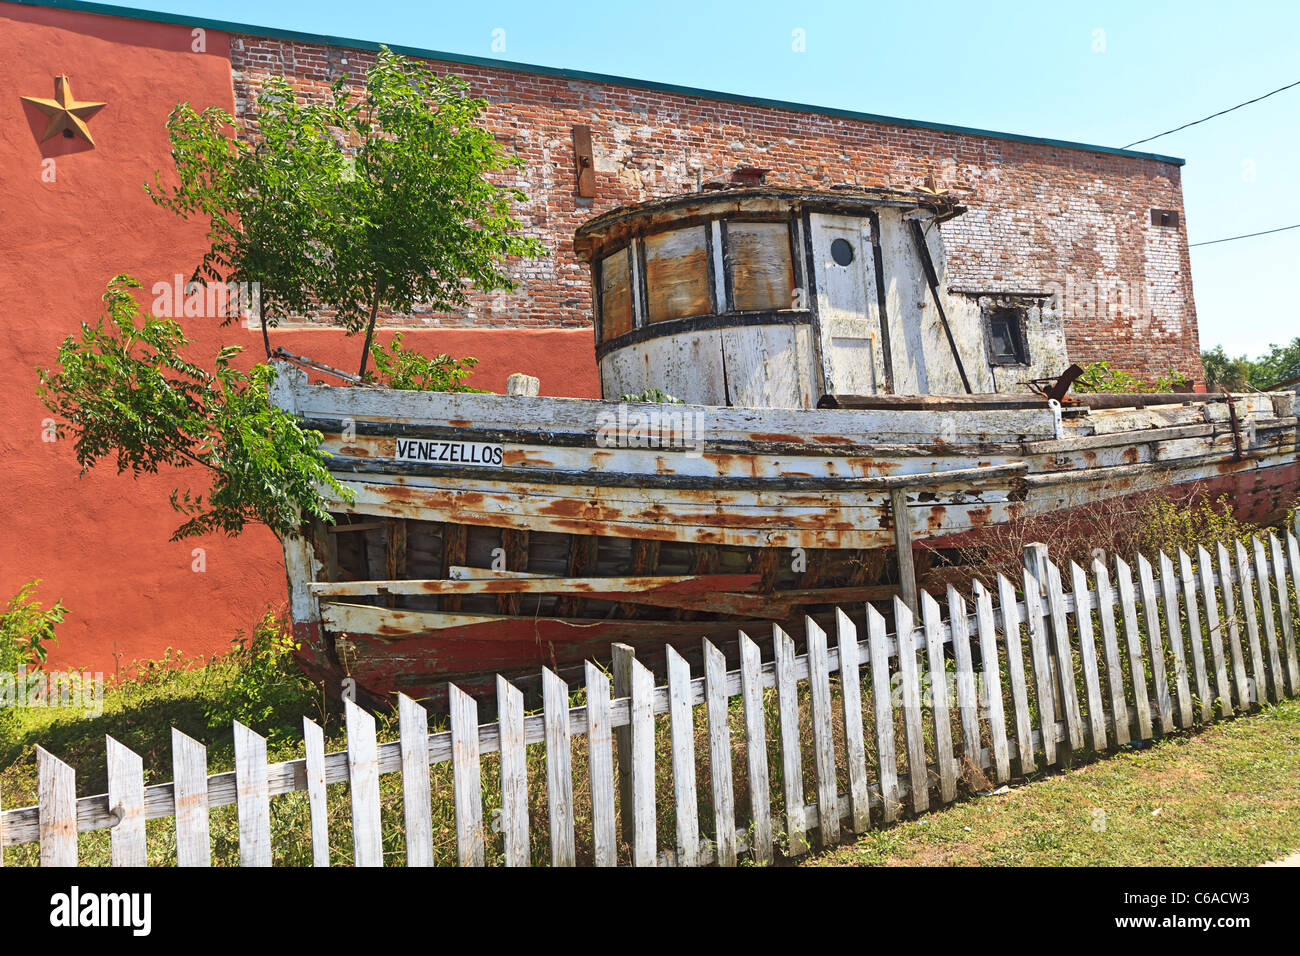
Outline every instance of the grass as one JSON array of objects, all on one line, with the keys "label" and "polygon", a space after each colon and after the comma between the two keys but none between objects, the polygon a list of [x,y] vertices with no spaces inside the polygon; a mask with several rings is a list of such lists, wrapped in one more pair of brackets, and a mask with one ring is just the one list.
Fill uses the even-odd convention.
[{"label": "grass", "polygon": [[887,829],[873,830],[851,843],[805,860],[805,866],[924,865],[955,866],[1250,866],[1280,858],[1300,848],[1300,701],[1290,700],[1252,715],[1207,726],[1196,733],[1165,738],[1142,750],[1129,750],[1069,772],[1043,777],[995,796],[976,797]]}]

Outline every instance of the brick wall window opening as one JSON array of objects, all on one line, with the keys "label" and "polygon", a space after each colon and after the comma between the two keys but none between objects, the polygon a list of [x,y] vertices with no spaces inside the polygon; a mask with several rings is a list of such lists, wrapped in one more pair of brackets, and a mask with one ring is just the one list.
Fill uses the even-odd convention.
[{"label": "brick wall window opening", "polygon": [[1009,308],[997,308],[985,316],[986,347],[990,364],[999,366],[1030,365],[1027,339],[1024,326],[1025,318],[1021,311]]}]

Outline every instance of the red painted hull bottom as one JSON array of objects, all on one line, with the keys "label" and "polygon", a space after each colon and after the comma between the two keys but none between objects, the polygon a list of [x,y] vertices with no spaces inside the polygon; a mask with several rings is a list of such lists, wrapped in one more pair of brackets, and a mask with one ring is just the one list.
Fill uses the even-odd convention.
[{"label": "red painted hull bottom", "polygon": [[[731,658],[736,652],[736,632],[741,629],[760,642],[770,633],[771,622],[752,618],[715,621],[681,621],[668,637],[660,621],[653,636],[637,635],[637,620],[596,619],[578,624],[546,618],[515,618],[389,639],[364,635],[347,635],[357,650],[345,673],[334,657],[332,636],[322,637],[319,623],[295,622],[298,661],[307,675],[334,696],[343,691],[345,679],[351,678],[357,699],[373,706],[390,706],[397,691],[441,709],[445,705],[447,684],[452,682],[490,706],[495,697],[494,674],[501,673],[526,690],[539,683],[541,667],[552,668],[573,686],[581,685],[584,660],[609,661],[611,643],[622,642],[635,646],[638,658],[657,670],[664,660],[664,644],[671,644],[694,662],[700,659],[702,638],[709,638]],[[1222,475],[1161,489],[1156,494],[1178,501],[1226,496],[1240,521],[1265,526],[1281,523],[1300,492],[1300,461],[1264,468],[1226,466]],[[979,547],[993,529],[984,529],[926,542],[924,547],[945,548]],[[1038,520],[1055,525],[1099,506],[1091,505],[1054,513]],[[802,612],[795,620],[779,622],[794,635],[802,634]],[[860,609],[846,608],[854,618],[862,616]],[[1147,494],[1110,500],[1122,503]],[[1025,534],[1032,534],[1032,523],[1025,524]],[[859,621],[860,633],[865,633],[864,621]]]}]

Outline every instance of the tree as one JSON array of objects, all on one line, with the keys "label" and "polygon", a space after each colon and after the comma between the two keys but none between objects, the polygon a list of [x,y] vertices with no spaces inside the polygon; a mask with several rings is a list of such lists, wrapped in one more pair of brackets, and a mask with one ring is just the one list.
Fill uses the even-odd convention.
[{"label": "tree", "polygon": [[1300,336],[1285,345],[1270,344],[1269,352],[1262,356],[1253,363],[1252,384],[1261,389],[1280,382],[1300,377]]},{"label": "tree", "polygon": [[269,79],[257,103],[254,143],[225,135],[233,117],[214,106],[197,114],[187,103],[177,106],[168,121],[179,184],[166,187],[158,176],[148,191],[156,203],[184,217],[208,218],[210,249],[194,273],[211,281],[260,283],[264,344],[270,356],[268,328],[287,316],[326,306],[350,335],[365,330],[360,372],[364,377],[375,323],[380,310],[404,312],[421,302],[440,312],[466,307],[471,286],[483,291],[514,288],[503,261],[540,254],[540,242],[520,235],[511,207],[528,198],[519,190],[493,182],[488,176],[521,166],[522,161],[502,150],[491,133],[478,125],[487,103],[467,96],[464,80],[434,73],[383,48],[358,91],[343,76],[332,84],[320,103],[299,103],[283,78]]},{"label": "tree", "polygon": [[1230,391],[1242,391],[1246,389],[1254,373],[1254,364],[1245,355],[1234,358],[1227,355],[1221,344],[1212,349],[1200,352],[1206,387],[1210,391],[1226,388]]}]

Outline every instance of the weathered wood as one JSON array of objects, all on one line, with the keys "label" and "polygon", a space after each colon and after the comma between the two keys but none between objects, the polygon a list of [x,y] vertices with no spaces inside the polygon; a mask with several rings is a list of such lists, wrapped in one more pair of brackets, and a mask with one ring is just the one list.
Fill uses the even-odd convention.
[{"label": "weathered wood", "polygon": [[[344,710],[353,824],[354,864],[359,867],[377,867],[383,865],[380,792],[375,723],[374,718],[349,699],[344,699]],[[461,813],[461,801],[457,799],[457,815]]]},{"label": "weathered wood", "polygon": [[1269,698],[1269,687],[1260,638],[1253,570],[1244,545],[1239,540],[1234,542],[1237,579],[1240,587],[1241,611],[1246,623],[1247,640],[1251,661],[1252,702],[1265,703]]},{"label": "weathered wood", "polygon": [[318,867],[330,866],[324,739],[323,729],[313,721],[303,717],[305,787],[308,798],[312,844],[313,866]]},{"label": "weathered wood", "polygon": [[[1007,660],[1007,666],[1016,731],[1017,758],[1021,774],[1026,775],[1034,771],[1035,767],[1033,752],[1031,722],[1021,640],[1019,609],[1014,586],[1004,575],[998,574],[999,608],[1002,621]],[[929,618],[927,614],[927,632]]]},{"label": "weathered wood", "polygon": [[569,693],[567,684],[550,669],[544,668],[542,674],[543,705],[546,742],[547,793],[552,865],[558,867],[576,866],[574,806],[573,801]]},{"label": "weathered wood", "polygon": [[805,617],[807,663],[809,670],[810,717],[812,726],[814,765],[817,783],[817,799],[819,830],[823,847],[838,844],[840,826],[831,704],[830,672],[826,634],[811,618]]},{"label": "weathered wood", "polygon": [[1096,586],[1098,618],[1101,626],[1109,696],[1111,708],[1110,713],[1113,730],[1111,741],[1113,747],[1120,747],[1129,739],[1129,716],[1124,687],[1124,674],[1122,669],[1115,615],[1114,595],[1105,563],[1099,556],[1092,561],[1093,578]]},{"label": "weathered wood", "polygon": [[501,827],[505,865],[512,867],[529,866],[528,786],[526,756],[524,698],[522,692],[498,674],[496,683],[502,803],[501,812]]},{"label": "weathered wood", "polygon": [[692,689],[689,664],[670,644],[665,649],[667,656],[671,753],[677,841],[677,861],[680,866],[693,867],[698,865],[699,847],[694,741]]},{"label": "weathered wood", "polygon": [[1179,726],[1190,728],[1193,722],[1192,701],[1185,648],[1183,642],[1177,576],[1170,558],[1162,551],[1158,556],[1160,571],[1160,586],[1163,600],[1169,649],[1174,659],[1174,681],[1177,698]]},{"label": "weathered wood", "polygon": [[249,867],[270,867],[272,862],[270,839],[269,795],[265,739],[236,720],[233,725],[237,788],[237,809],[241,866]]},{"label": "weathered wood", "polygon": [[434,866],[428,743],[428,714],[424,707],[404,694],[398,694],[398,708],[407,866],[415,867]]},{"label": "weathered wood", "polygon": [[[1049,556],[1046,544],[1039,542],[1032,542],[1022,545],[1023,566],[1036,584],[1039,597],[1039,614],[1046,644],[1048,683],[1052,698],[1053,714],[1063,716],[1064,706],[1062,699],[1057,651],[1050,605],[1047,599],[1047,568]],[[1070,748],[1066,748],[1066,757],[1068,761]],[[1025,613],[1028,617],[1028,605]]]},{"label": "weathered wood", "polygon": [[[618,766],[618,782],[620,809],[620,823],[623,842],[631,846],[634,840],[631,737],[631,724],[614,729],[615,754]],[[614,697],[622,699],[631,697],[632,662],[636,651],[629,645],[615,642],[611,647],[611,675]]]},{"label": "weathered wood", "polygon": [[741,630],[739,638],[741,685],[746,734],[746,753],[749,787],[750,812],[752,823],[752,850],[756,860],[765,865],[772,862],[772,827],[770,811],[770,794],[760,649],[754,641]]},{"label": "weathered wood", "polygon": [[1223,643],[1222,624],[1219,616],[1214,571],[1209,554],[1203,546],[1197,546],[1197,572],[1204,597],[1207,627],[1215,681],[1214,694],[1219,703],[1221,716],[1233,714],[1231,686],[1228,681]]},{"label": "weathered wood", "polygon": [[1226,617],[1229,652],[1232,660],[1233,675],[1237,696],[1238,709],[1249,712],[1252,702],[1249,677],[1247,673],[1237,613],[1233,581],[1233,571],[1231,558],[1227,549],[1221,542],[1216,547],[1217,568]]},{"label": "weathered wood", "polygon": [[1213,695],[1209,683],[1204,651],[1204,637],[1201,625],[1196,579],[1190,557],[1183,548],[1178,550],[1179,565],[1178,570],[1188,622],[1188,634],[1197,694],[1201,703],[1200,709],[1202,721],[1208,722],[1212,716]]},{"label": "weathered wood", "polygon": [[640,661],[629,657],[630,671],[630,743],[632,826],[632,852],[634,866],[651,867],[656,866],[655,757],[653,704],[654,682],[653,674]]},{"label": "weathered wood", "polygon": [[1168,734],[1175,728],[1172,703],[1165,665],[1165,654],[1162,625],[1157,598],[1153,570],[1149,561],[1140,554],[1138,560],[1140,590],[1150,652],[1150,662],[1156,698],[1161,734]]},{"label": "weathered wood", "polygon": [[208,809],[207,759],[205,746],[173,728],[171,734],[172,747],[175,827],[177,848],[177,865],[181,867],[205,867],[210,865],[210,843]]},{"label": "weathered wood", "polygon": [[[599,867],[611,867],[616,865],[617,836],[614,787],[613,744],[610,716],[610,678],[589,660],[584,665],[587,705],[588,771],[592,816],[594,864]],[[522,705],[519,719],[522,726]]]},{"label": "weathered wood", "polygon": [[1092,623],[1092,602],[1085,571],[1073,560],[1070,564],[1071,584],[1075,606],[1076,628],[1079,645],[1080,658],[1088,704],[1087,715],[1091,747],[1097,752],[1107,749],[1106,713],[1101,690],[1095,639]]},{"label": "weathered wood", "polygon": [[849,816],[850,826],[854,833],[864,833],[870,827],[870,800],[865,748],[860,671],[863,662],[855,624],[842,609],[836,608],[837,647],[840,665],[841,702],[845,741],[845,759],[849,782]]},{"label": "weathered wood", "polygon": [[45,867],[76,867],[78,863],[78,836],[75,773],[74,769],[38,745],[35,749],[38,768],[38,796],[40,839],[40,866]]},{"label": "weathered wood", "polygon": [[[1288,530],[1286,534],[1286,548],[1288,559],[1291,587],[1290,594],[1294,595],[1297,613],[1300,614],[1300,541],[1295,534]],[[1293,676],[1300,665],[1300,660],[1297,660],[1297,649],[1294,642],[1288,642],[1288,666]],[[1292,687],[1292,694],[1300,694],[1300,683],[1295,683]],[[1297,510],[1297,525],[1300,526],[1300,510]],[[1295,626],[1300,627],[1300,620],[1296,620]]]},{"label": "weathered wood", "polygon": [[984,704],[992,752],[995,781],[1000,783],[1010,778],[1010,759],[1003,706],[1001,673],[997,649],[997,639],[991,594],[981,581],[975,580],[972,585],[976,603],[977,632],[982,665],[984,694]]},{"label": "weathered wood", "polygon": [[1273,532],[1269,531],[1268,536],[1278,600],[1283,646],[1285,654],[1288,693],[1294,695],[1300,691],[1300,667],[1297,660],[1296,638],[1291,606],[1291,588],[1288,583],[1286,571],[1286,558],[1280,541]]},{"label": "weathered wood", "polygon": [[[463,524],[449,521],[443,524],[442,533],[443,552],[440,565],[444,576],[449,577],[451,567],[465,565],[467,551],[468,527]],[[459,596],[448,595],[440,599],[439,608],[444,611],[458,611],[461,607],[461,600]]]},{"label": "weathered wood", "polygon": [[805,808],[795,666],[795,648],[792,640],[778,625],[773,625],[773,639],[782,767],[782,781],[785,806],[787,854],[793,857],[807,852]]},{"label": "weathered wood", "polygon": [[[526,529],[502,528],[502,548],[504,552],[506,571],[527,571],[529,559],[529,533]],[[524,608],[523,595],[503,595],[498,600],[498,607],[504,614],[519,615]]]},{"label": "weathered wood", "polygon": [[1281,659],[1268,570],[1268,559],[1262,542],[1258,536],[1251,539],[1254,553],[1256,574],[1256,585],[1268,654],[1268,669],[1271,679],[1272,695],[1275,702],[1282,700],[1285,696]]},{"label": "weathered wood", "polygon": [[912,611],[902,600],[896,598],[893,605],[898,655],[898,671],[900,686],[900,702],[904,719],[904,734],[907,751],[911,801],[914,812],[921,813],[929,809],[929,792],[928,763],[925,751],[921,702],[921,691],[917,660],[915,623]]},{"label": "weathered wood", "polygon": [[882,816],[885,822],[892,822],[897,819],[901,807],[894,735],[894,726],[891,697],[892,691],[888,662],[889,658],[885,620],[873,606],[867,604],[868,642],[872,673],[872,690],[877,738],[878,778],[882,801]]},{"label": "weathered wood", "polygon": [[[385,536],[385,574],[388,579],[399,579],[406,577],[407,557],[407,522],[401,518],[389,518],[386,523]],[[396,596],[391,594],[386,599],[387,606],[396,607]]]},{"label": "weathered wood", "polygon": [[143,769],[142,758],[110,736],[106,736],[107,779],[108,801],[111,811],[119,816],[119,821],[111,831],[110,838],[112,867],[142,867],[147,865]]},{"label": "weathered wood", "polygon": [[980,733],[978,696],[975,682],[969,632],[969,618],[966,602],[951,584],[947,590],[947,601],[949,609],[949,618],[956,668],[956,694],[963,739],[963,772],[970,774],[976,773],[980,767],[981,739]]},{"label": "weathered wood", "polygon": [[1139,739],[1147,740],[1152,738],[1152,725],[1149,693],[1143,662],[1143,651],[1135,591],[1131,570],[1126,562],[1116,554],[1116,576],[1125,631],[1125,638],[1129,661],[1131,682],[1134,693],[1134,707],[1137,716]]},{"label": "weathered wood", "polygon": [[1060,687],[1059,697],[1066,726],[1066,735],[1069,751],[1073,752],[1084,748],[1082,718],[1074,675],[1073,656],[1060,571],[1054,563],[1047,561],[1045,567],[1047,578],[1047,598],[1051,622],[1051,634],[1054,642],[1057,677]]},{"label": "weathered wood", "polygon": [[1055,707],[1052,678],[1041,593],[1038,580],[1027,567],[1022,573],[1025,602],[1025,612],[1035,683],[1035,697],[1039,712],[1040,738],[1045,766],[1057,764]]},{"label": "weathered wood", "polygon": [[904,603],[915,613],[919,611],[916,577],[912,550],[913,530],[904,490],[900,488],[890,490],[890,505],[894,531],[894,540],[899,570],[899,579]]},{"label": "weathered wood", "polygon": [[703,646],[705,669],[705,694],[710,752],[710,785],[714,814],[716,859],[719,865],[729,867],[736,866],[738,852],[731,753],[731,738],[728,715],[727,669],[725,657],[717,647],[705,639]]}]

